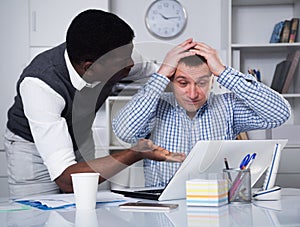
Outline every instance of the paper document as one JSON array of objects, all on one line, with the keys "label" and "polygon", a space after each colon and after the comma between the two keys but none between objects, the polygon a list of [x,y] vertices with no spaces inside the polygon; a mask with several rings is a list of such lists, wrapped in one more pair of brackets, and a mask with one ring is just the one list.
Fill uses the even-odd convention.
[{"label": "paper document", "polygon": [[[75,200],[74,195],[75,194],[72,193],[68,194],[58,194],[40,195],[22,198],[23,199],[14,200],[17,202],[23,204],[32,206],[40,209],[47,210],[60,209],[70,207],[74,207],[75,205]],[[106,204],[118,202],[123,202],[127,200],[124,196],[119,194],[113,193],[109,191],[101,191],[97,192],[97,199],[96,201],[97,205],[100,204]]]},{"label": "paper document", "polygon": [[7,212],[14,211],[27,210],[32,208],[30,207],[19,204],[14,204],[10,203],[6,202],[8,203],[0,203],[0,212]]}]

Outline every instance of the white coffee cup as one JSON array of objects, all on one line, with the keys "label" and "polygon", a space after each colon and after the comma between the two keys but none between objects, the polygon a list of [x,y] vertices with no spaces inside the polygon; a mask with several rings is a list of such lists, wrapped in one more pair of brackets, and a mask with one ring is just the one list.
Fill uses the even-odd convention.
[{"label": "white coffee cup", "polygon": [[76,212],[75,225],[75,227],[96,227],[100,226],[98,222],[96,211],[95,209],[91,210],[78,210],[77,208]]},{"label": "white coffee cup", "polygon": [[90,210],[95,209],[96,205],[96,199],[97,191],[98,187],[99,173],[74,173],[76,174],[71,174],[75,199],[76,209],[85,210]]}]

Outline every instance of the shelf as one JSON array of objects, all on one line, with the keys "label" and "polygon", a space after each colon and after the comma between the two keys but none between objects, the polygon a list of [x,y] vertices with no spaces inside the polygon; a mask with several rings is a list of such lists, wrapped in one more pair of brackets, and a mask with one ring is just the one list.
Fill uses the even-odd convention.
[{"label": "shelf", "polygon": [[232,5],[235,6],[243,6],[260,5],[271,5],[294,4],[297,0],[264,0],[232,0]]},{"label": "shelf", "polygon": [[283,97],[288,98],[300,98],[300,93],[296,93],[292,94],[282,94]]},{"label": "shelf", "polygon": [[300,144],[288,144],[283,148],[294,148],[298,149],[300,146]]},{"label": "shelf", "polygon": [[256,49],[263,49],[263,50],[267,48],[269,50],[273,50],[271,49],[278,50],[288,48],[292,48],[299,47],[300,49],[300,43],[298,42],[296,43],[276,43],[258,44],[231,44],[231,48],[234,49],[252,49],[250,50]]}]

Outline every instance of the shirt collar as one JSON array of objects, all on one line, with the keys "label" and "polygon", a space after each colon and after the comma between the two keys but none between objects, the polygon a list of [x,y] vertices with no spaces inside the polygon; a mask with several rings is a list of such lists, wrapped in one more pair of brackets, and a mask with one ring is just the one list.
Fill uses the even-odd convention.
[{"label": "shirt collar", "polygon": [[93,88],[94,87],[101,83],[102,82],[98,81],[92,83],[88,83],[84,80],[82,78],[76,71],[72,65],[68,56],[67,50],[65,50],[64,56],[66,63],[67,68],[69,73],[71,82],[74,87],[78,90],[80,91],[81,90],[85,87]]}]

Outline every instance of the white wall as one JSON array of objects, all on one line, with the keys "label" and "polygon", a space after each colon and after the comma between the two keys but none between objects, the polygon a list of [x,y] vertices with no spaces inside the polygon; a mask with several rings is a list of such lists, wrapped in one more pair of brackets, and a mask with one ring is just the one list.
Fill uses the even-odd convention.
[{"label": "white wall", "polygon": [[29,43],[28,16],[28,6],[27,1],[13,0],[1,0],[0,15],[0,27],[1,31],[0,42],[0,65],[1,63],[0,72],[1,77],[0,102],[0,166],[1,164],[0,173],[0,196],[5,196],[9,193],[7,189],[6,164],[5,154],[3,151],[3,136],[7,119],[7,111],[10,105],[12,104],[15,93],[15,88],[16,82],[23,68],[27,65],[29,58],[29,51],[28,47]]},{"label": "white wall", "polygon": [[23,69],[27,65],[29,58],[29,51],[28,47],[29,43],[28,16],[28,5],[27,1],[13,0],[1,0],[0,15],[0,27],[1,31],[0,42],[0,65],[1,63],[0,72],[1,77],[0,102],[0,150],[3,149],[3,136],[7,118],[6,116],[8,108],[12,104],[15,93],[15,86],[18,78]]},{"label": "white wall", "polygon": [[124,1],[120,0],[110,0],[110,6],[111,12],[115,13],[131,25],[134,30],[136,35],[135,42],[139,51],[152,60],[157,60],[160,62],[169,48],[173,45],[178,44],[191,37],[198,41],[205,42],[222,52],[222,56],[224,53],[224,62],[226,55],[222,49],[222,41],[227,37],[222,37],[221,28],[223,25],[221,18],[222,15],[221,10],[221,0],[200,1],[198,0],[180,0],[180,2],[186,9],[188,19],[186,27],[183,33],[176,38],[167,41],[156,38],[151,35],[146,28],[144,18],[148,7],[154,0],[128,0]]}]

